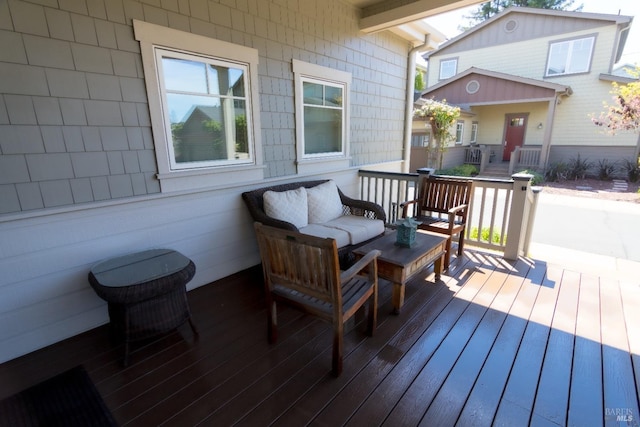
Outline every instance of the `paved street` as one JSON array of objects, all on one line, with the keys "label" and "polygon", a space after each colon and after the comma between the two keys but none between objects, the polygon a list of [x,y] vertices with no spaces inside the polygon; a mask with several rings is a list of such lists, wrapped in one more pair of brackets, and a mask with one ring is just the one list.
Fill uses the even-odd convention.
[{"label": "paved street", "polygon": [[542,250],[546,247],[562,248],[640,262],[640,204],[635,203],[603,200],[546,193],[542,191],[539,196],[539,202],[531,241],[533,249]]}]

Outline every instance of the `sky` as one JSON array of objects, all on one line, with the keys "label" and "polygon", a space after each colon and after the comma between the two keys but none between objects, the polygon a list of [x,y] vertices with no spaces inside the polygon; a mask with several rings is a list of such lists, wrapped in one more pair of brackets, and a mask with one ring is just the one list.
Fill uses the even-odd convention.
[{"label": "sky", "polygon": [[[602,13],[627,15],[635,17],[631,27],[630,33],[620,63],[640,64],[640,1],[636,0],[575,0],[572,9],[582,4],[583,6],[582,12]],[[449,38],[453,38],[461,32],[457,27],[461,23],[467,25],[470,21],[464,18],[465,15],[469,15],[471,11],[477,9],[478,5],[468,8],[464,8],[457,11],[451,12],[434,17],[426,19],[426,22],[430,24],[447,36]]]}]

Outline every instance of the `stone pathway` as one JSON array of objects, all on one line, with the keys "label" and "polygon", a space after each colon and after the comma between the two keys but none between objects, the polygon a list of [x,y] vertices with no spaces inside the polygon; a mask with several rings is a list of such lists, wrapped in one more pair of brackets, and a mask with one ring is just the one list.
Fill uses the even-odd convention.
[{"label": "stone pathway", "polygon": [[615,180],[614,178],[613,183],[613,191],[618,192],[626,192],[628,189],[628,185],[627,181],[623,180]]}]

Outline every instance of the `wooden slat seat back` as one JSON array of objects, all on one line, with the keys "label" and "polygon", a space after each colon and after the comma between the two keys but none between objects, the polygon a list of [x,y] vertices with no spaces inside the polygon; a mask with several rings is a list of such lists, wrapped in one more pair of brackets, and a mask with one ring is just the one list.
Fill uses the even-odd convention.
[{"label": "wooden slat seat back", "polygon": [[411,205],[417,205],[415,219],[421,222],[418,228],[430,231],[448,235],[449,239],[446,246],[445,262],[445,268],[448,268],[450,262],[451,240],[454,235],[459,235],[458,244],[458,256],[462,255],[464,244],[464,235],[470,202],[473,192],[473,180],[434,176],[425,176],[420,180],[417,199],[401,204],[403,217],[409,215]]},{"label": "wooden slat seat back", "polygon": [[277,317],[276,302],[284,303],[329,322],[333,324],[334,335],[333,344],[333,372],[337,377],[342,370],[344,323],[351,317],[369,300],[368,327],[369,334],[373,334],[377,319],[377,302],[378,288],[376,259],[380,252],[372,251],[346,271],[340,272],[337,247],[334,239],[317,237],[263,225],[256,222],[255,229],[262,263],[268,312],[268,342],[277,342]]}]

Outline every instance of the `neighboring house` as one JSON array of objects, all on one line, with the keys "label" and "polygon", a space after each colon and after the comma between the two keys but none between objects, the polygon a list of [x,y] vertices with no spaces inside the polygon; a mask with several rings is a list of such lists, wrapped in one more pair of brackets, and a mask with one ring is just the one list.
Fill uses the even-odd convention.
[{"label": "neighboring house", "polygon": [[[347,194],[357,196],[359,166],[397,171],[407,170],[415,49],[425,43],[426,25],[415,20],[478,2],[466,0],[440,2],[436,10],[430,1],[334,0],[248,0],[231,2],[220,0],[13,0],[0,2],[0,309],[0,363],[108,322],[107,306],[90,288],[86,277],[92,264],[107,258],[149,248],[167,247],[178,250],[193,260],[198,269],[188,288],[201,286],[260,263],[251,220],[239,194],[258,187],[306,179],[333,178]],[[184,140],[192,108],[195,128],[206,122],[207,129],[225,147],[184,156],[179,147]],[[331,143],[324,144],[307,130],[316,127]],[[216,115],[197,106],[221,106]]]},{"label": "neighboring house", "polygon": [[[542,168],[551,163],[570,160],[578,155],[595,163],[599,160],[637,159],[638,153],[638,134],[624,131],[612,137],[591,122],[603,109],[603,102],[611,102],[612,81],[623,83],[632,81],[614,68],[622,53],[633,17],[625,16],[512,7],[441,45],[438,49],[424,55],[429,62],[427,88],[421,96],[426,99],[445,100],[471,113],[461,117],[456,130],[463,135],[460,141],[449,143],[445,164],[449,166],[464,162],[464,148],[474,144],[489,146],[497,161],[507,161],[516,147],[524,147],[535,156],[537,167]],[[415,128],[425,124],[417,122]]]}]

